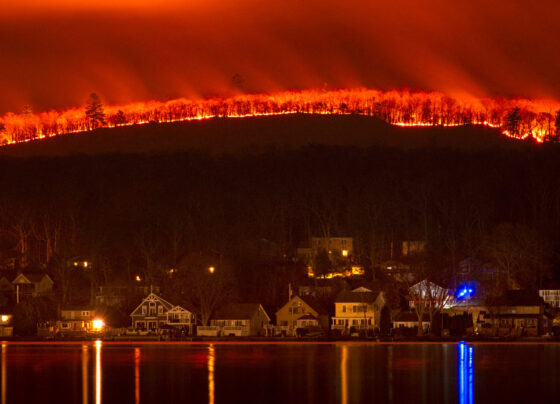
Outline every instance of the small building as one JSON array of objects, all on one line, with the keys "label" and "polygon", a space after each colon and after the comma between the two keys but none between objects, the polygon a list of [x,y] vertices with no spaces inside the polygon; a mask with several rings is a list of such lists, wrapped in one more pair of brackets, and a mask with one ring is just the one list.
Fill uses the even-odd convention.
[{"label": "small building", "polygon": [[196,315],[194,309],[187,309],[181,306],[177,305],[170,309],[167,313],[167,320],[166,324],[175,328],[179,330],[184,330],[187,334],[192,335],[196,332]]},{"label": "small building", "polygon": [[55,325],[55,333],[59,333],[68,336],[78,336],[90,334],[95,334],[103,332],[105,328],[105,324],[103,320],[96,317],[96,311],[87,307],[81,307],[79,308],[65,308],[60,310],[60,318]]},{"label": "small building", "polygon": [[167,324],[168,318],[168,312],[175,307],[174,305],[154,293],[150,293],[134,310],[130,315],[132,319],[132,325],[134,329],[143,331],[154,332],[158,332],[163,326]]},{"label": "small building", "polygon": [[332,324],[331,328],[334,330],[339,330],[343,333],[350,333],[353,328],[355,331],[366,330],[374,330],[380,326],[381,311],[385,303],[385,298],[383,292],[379,291],[375,292],[364,287],[360,287],[351,291],[342,291],[337,297],[335,301],[335,317],[332,318]]},{"label": "small building", "polygon": [[[419,322],[418,315],[413,312],[401,312],[396,314],[393,320],[393,328],[395,329],[404,328],[413,329],[418,327]],[[425,333],[429,332],[430,324],[429,314],[425,313],[422,318],[422,328]]]},{"label": "small building", "polygon": [[11,311],[10,313],[6,312],[2,312],[2,314],[0,314],[0,337],[10,337],[13,335],[12,316]]},{"label": "small building", "polygon": [[410,256],[419,255],[425,253],[427,244],[426,240],[407,240],[402,242],[402,247],[401,252],[402,256]]},{"label": "small building", "polygon": [[309,296],[295,296],[276,312],[276,333],[286,335],[295,335],[298,328],[309,328],[316,327],[327,331],[329,327],[329,318],[328,313],[317,300]]},{"label": "small building", "polygon": [[303,261],[307,265],[308,277],[316,277],[312,265],[314,258],[322,251],[327,253],[332,263],[335,270],[331,274],[331,278],[336,276],[340,277],[364,274],[363,267],[353,263],[354,247],[353,242],[353,238],[349,237],[311,237],[310,242],[310,247],[298,248],[296,253],[299,260]]},{"label": "small building", "polygon": [[270,318],[260,303],[232,303],[219,310],[212,316],[209,326],[197,326],[197,336],[255,336],[268,334]]},{"label": "small building", "polygon": [[546,285],[546,288],[539,289],[538,293],[545,303],[554,308],[560,308],[560,285]]},{"label": "small building", "polygon": [[543,299],[535,293],[523,290],[508,290],[504,295],[496,299],[489,300],[486,305],[486,310],[481,310],[476,321],[480,333],[485,335],[496,336],[540,336],[543,325],[544,305]]},{"label": "small building", "polygon": [[38,297],[52,292],[54,282],[47,273],[28,273],[20,272],[15,278],[12,283],[16,289],[17,300],[24,296]]}]

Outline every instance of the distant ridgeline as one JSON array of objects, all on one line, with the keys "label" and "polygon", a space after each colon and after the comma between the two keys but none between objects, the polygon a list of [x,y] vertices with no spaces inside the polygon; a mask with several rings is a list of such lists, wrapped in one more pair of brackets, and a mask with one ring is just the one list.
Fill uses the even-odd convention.
[{"label": "distant ridgeline", "polygon": [[24,142],[64,134],[88,131],[102,127],[111,127],[135,125],[153,122],[161,123],[216,118],[235,118],[259,116],[294,114],[356,114],[380,118],[390,124],[402,126],[446,126],[479,125],[498,128],[504,135],[519,139],[532,138],[539,142],[560,140],[560,102],[550,100],[453,98],[437,92],[385,91],[364,89],[324,91],[313,90],[284,92],[273,94],[241,95],[229,98],[214,98],[199,100],[177,99],[165,102],[153,101],[133,103],[119,106],[103,106],[98,96],[92,93],[86,106],[64,110],[33,113],[29,107],[19,114],[9,113],[0,118],[0,145]]}]

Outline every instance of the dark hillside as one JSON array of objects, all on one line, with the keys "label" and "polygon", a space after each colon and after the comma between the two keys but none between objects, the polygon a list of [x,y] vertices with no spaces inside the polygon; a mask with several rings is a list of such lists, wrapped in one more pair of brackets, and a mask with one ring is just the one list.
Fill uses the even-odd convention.
[{"label": "dark hillside", "polygon": [[375,118],[355,115],[345,116],[310,115],[292,115],[235,119],[220,119],[162,124],[151,124],[109,129],[100,129],[93,132],[64,135],[57,137],[0,148],[0,154],[16,156],[57,156],[78,154],[129,153],[172,152],[195,149],[214,153],[245,152],[258,152],[271,149],[293,149],[309,144],[339,145],[364,147],[376,145],[408,149],[430,147],[476,150],[498,147],[521,147],[522,142],[515,141],[501,135],[497,130],[483,127],[458,127],[444,128],[440,127],[406,128],[392,126]]}]

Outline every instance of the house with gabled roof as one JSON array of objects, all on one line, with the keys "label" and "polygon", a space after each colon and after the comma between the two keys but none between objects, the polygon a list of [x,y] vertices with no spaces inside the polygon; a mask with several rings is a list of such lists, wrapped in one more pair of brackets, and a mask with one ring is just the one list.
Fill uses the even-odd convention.
[{"label": "house with gabled roof", "polygon": [[170,309],[167,313],[167,325],[172,326],[176,328],[185,330],[190,335],[194,334],[196,330],[196,315],[194,309],[187,309],[180,305],[176,305]]},{"label": "house with gabled roof", "polygon": [[257,303],[231,303],[216,311],[210,320],[210,326],[197,326],[197,335],[202,336],[254,336],[266,334],[271,320],[261,304]]},{"label": "house with gabled roof", "polygon": [[54,282],[48,274],[44,273],[20,272],[12,282],[16,289],[17,301],[23,296],[30,296],[35,297],[47,294],[51,292],[54,284]]},{"label": "house with gabled roof", "polygon": [[329,323],[329,318],[328,313],[324,308],[319,301],[310,296],[294,296],[283,306],[276,312],[276,333],[286,335],[296,335],[297,328],[321,328],[328,331]]},{"label": "house with gabled roof", "polygon": [[332,318],[332,329],[341,331],[346,334],[351,333],[353,328],[356,332],[374,330],[380,326],[381,311],[385,303],[384,293],[380,291],[375,292],[365,287],[360,287],[350,291],[341,291],[335,300],[335,317]]},{"label": "house with gabled roof", "polygon": [[135,309],[130,315],[132,319],[132,324],[133,328],[144,331],[157,332],[168,322],[168,312],[176,306],[161,297],[151,292]]}]

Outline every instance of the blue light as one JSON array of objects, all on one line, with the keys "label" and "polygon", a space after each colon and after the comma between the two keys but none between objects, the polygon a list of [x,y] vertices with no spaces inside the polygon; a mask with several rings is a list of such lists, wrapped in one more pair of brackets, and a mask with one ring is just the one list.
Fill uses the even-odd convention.
[{"label": "blue light", "polygon": [[462,299],[467,297],[471,297],[474,293],[474,288],[471,284],[468,283],[460,285],[456,292],[456,298],[458,299]]}]

